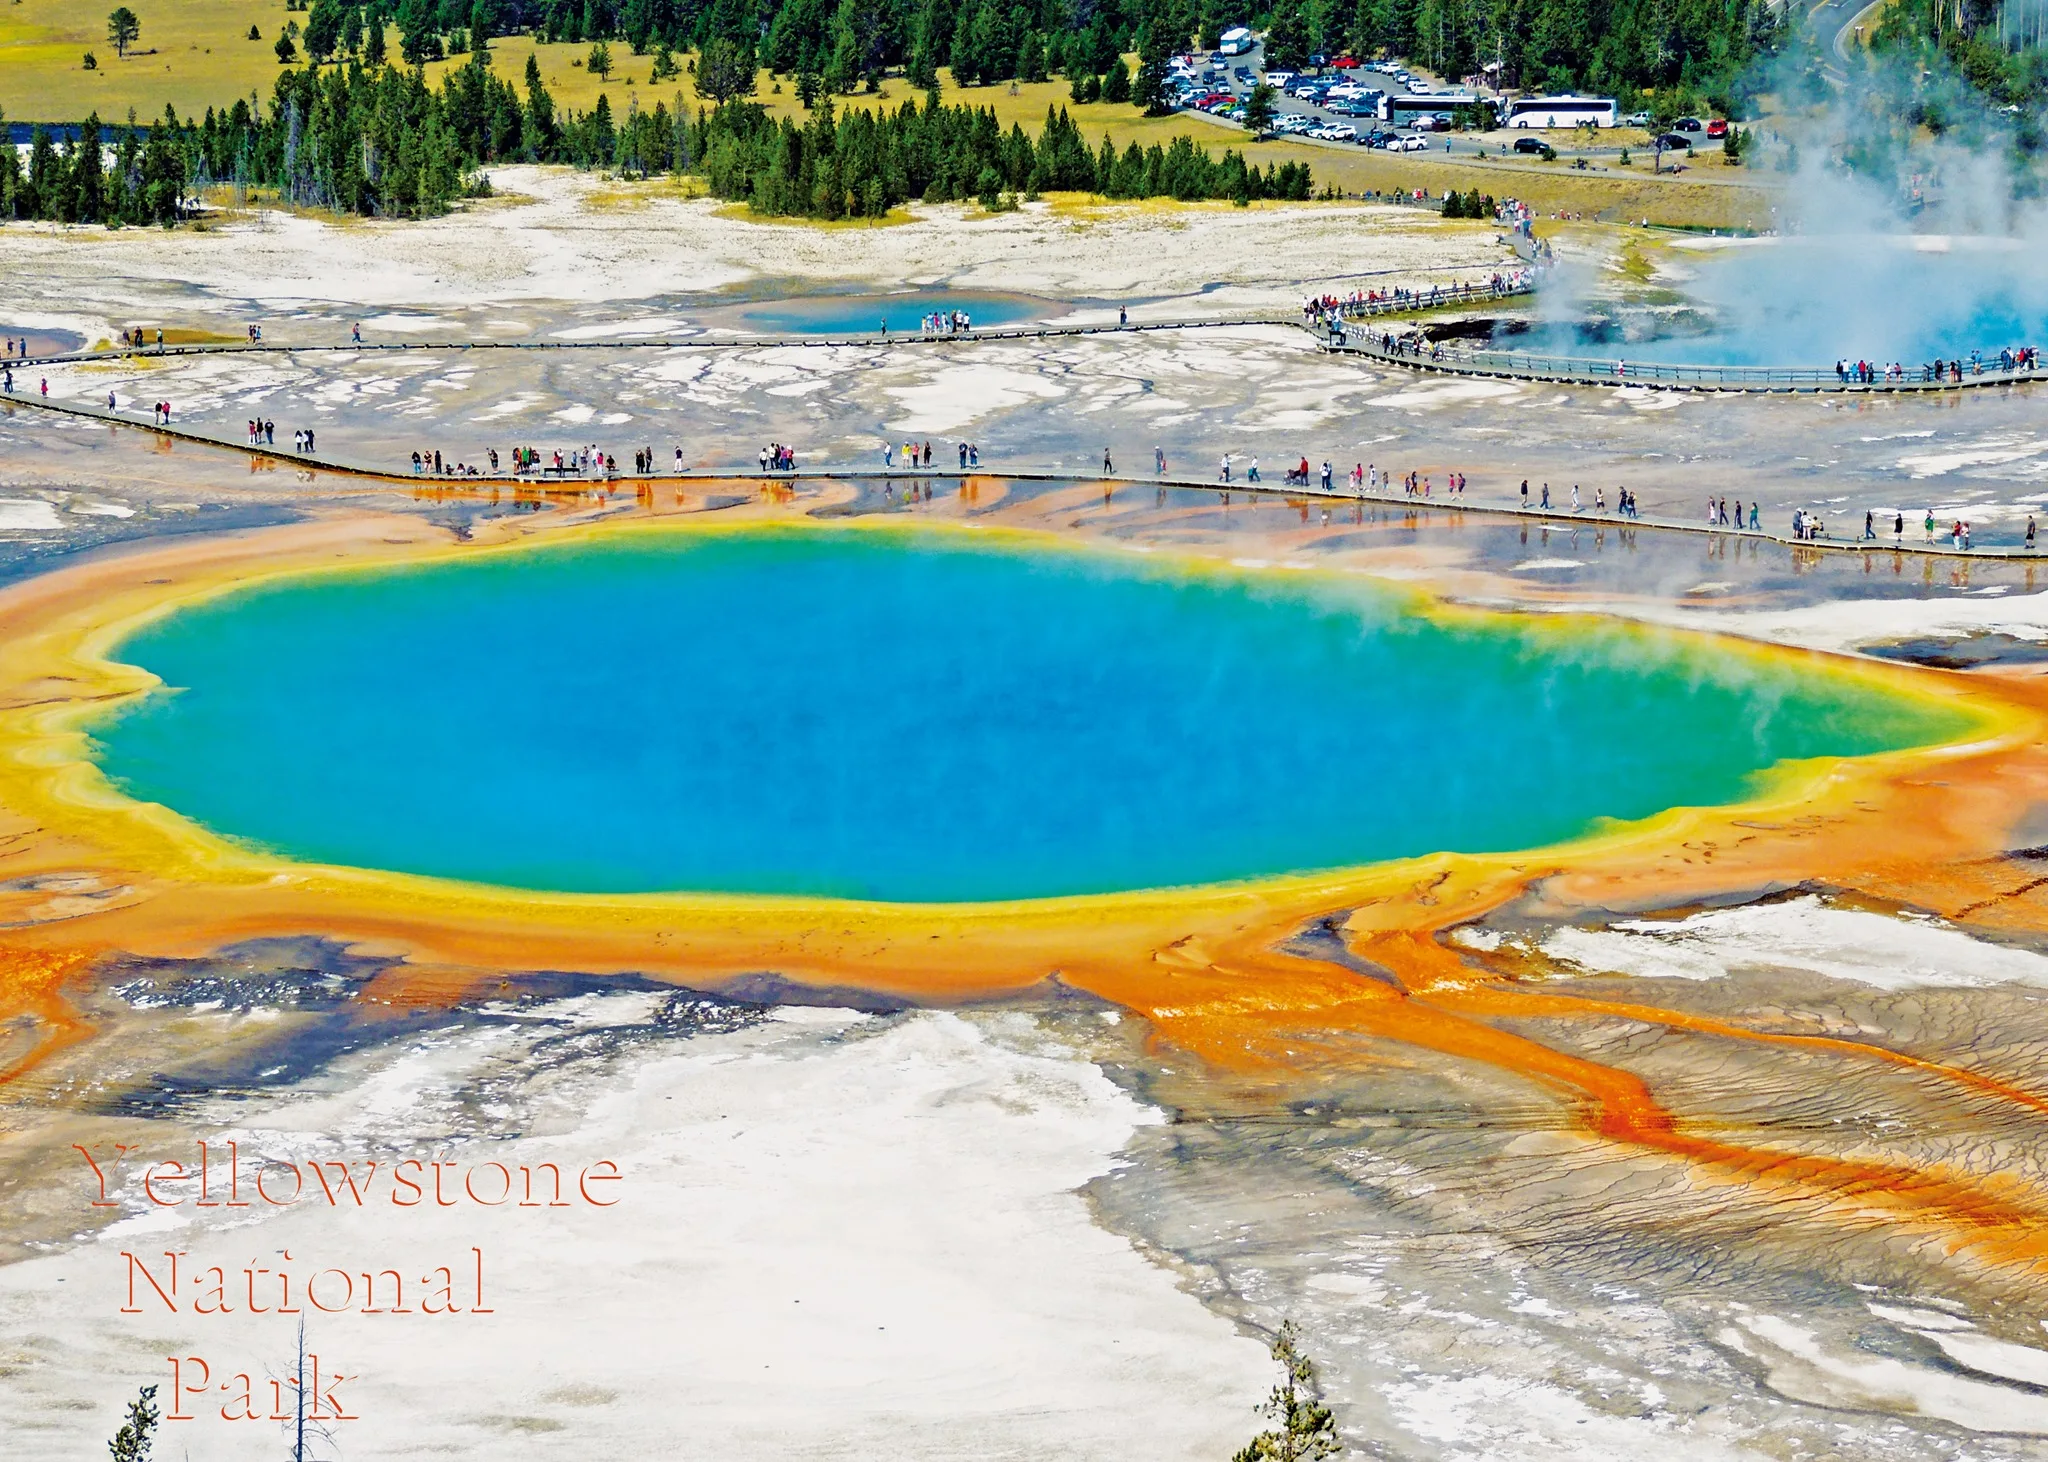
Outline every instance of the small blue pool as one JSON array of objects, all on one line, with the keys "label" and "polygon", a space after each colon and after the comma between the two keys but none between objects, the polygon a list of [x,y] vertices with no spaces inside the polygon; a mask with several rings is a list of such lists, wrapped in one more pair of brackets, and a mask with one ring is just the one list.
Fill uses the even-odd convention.
[{"label": "small blue pool", "polygon": [[767,334],[843,334],[875,331],[885,327],[892,332],[917,333],[927,315],[964,310],[973,326],[983,327],[1044,318],[1052,309],[1044,302],[1014,296],[938,291],[882,295],[824,296],[766,303],[745,309],[741,317],[747,327]]}]

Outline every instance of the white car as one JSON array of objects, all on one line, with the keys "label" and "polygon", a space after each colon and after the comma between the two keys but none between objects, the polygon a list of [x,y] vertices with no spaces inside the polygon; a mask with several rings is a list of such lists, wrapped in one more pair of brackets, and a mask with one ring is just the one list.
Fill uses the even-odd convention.
[{"label": "white car", "polygon": [[1284,91],[1296,80],[1295,73],[1284,71],[1271,71],[1265,73],[1263,78],[1266,83],[1276,88]]},{"label": "white car", "polygon": [[1312,129],[1308,135],[1322,140],[1335,141],[1350,141],[1356,138],[1356,129],[1348,124],[1330,124]]},{"label": "white car", "polygon": [[1345,82],[1330,88],[1326,94],[1326,99],[1332,101],[1356,99],[1366,94],[1367,89],[1354,83]]},{"label": "white car", "polygon": [[1387,150],[1399,152],[1413,152],[1426,150],[1427,144],[1424,138],[1414,136],[1406,136],[1395,139],[1388,144]]}]

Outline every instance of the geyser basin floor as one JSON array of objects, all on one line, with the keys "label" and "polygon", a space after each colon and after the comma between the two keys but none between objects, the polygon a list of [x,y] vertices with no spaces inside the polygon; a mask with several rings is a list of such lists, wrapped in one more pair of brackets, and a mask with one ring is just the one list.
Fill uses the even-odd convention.
[{"label": "geyser basin floor", "polygon": [[976,902],[1223,882],[1432,854],[1536,847],[1580,836],[1596,818],[1638,819],[1674,806],[1740,802],[1763,771],[1787,760],[1890,751],[1962,735],[1967,719],[1843,674],[1815,676],[1721,643],[1630,627],[1429,611],[1414,597],[1331,575],[1274,575],[957,530],[778,526],[721,532],[682,526],[367,573],[316,574],[220,598],[147,627],[117,651],[170,686],[98,727],[102,765],[127,793],[291,858],[553,891],[797,894],[907,902]]},{"label": "geyser basin floor", "polygon": [[[1687,900],[1808,881],[1983,919],[2031,920],[2029,872],[1997,857],[2027,807],[2048,800],[2042,684],[1849,662],[1836,657],[1696,641],[1702,672],[1722,658],[1759,674],[1792,670],[1805,697],[1838,683],[1935,723],[1972,727],[1976,741],[1791,763],[1739,804],[1674,809],[1539,850],[1421,856],[1325,872],[1145,891],[988,903],[882,903],[753,894],[556,894],[285,860],[223,840],[174,813],[120,796],[91,761],[90,727],[154,682],[113,655],[146,624],[319,570],[485,563],[493,553],[413,520],[354,516],[86,562],[0,592],[0,831],[8,878],[0,887],[0,990],[13,1038],[0,1081],[40,1080],[39,1069],[90,1032],[70,993],[101,979],[107,950],[147,958],[210,955],[263,938],[317,934],[384,966],[364,995],[379,1009],[417,1009],[502,990],[496,971],[628,972],[717,989],[760,978],[895,994],[927,1003],[1017,993],[1052,976],[1143,1016],[1148,1034],[1207,1069],[1247,1072],[1305,1100],[1321,1077],[1397,1045],[1422,1064],[1494,1073],[1549,1100],[1577,1132],[1675,1165],[1721,1191],[1756,1190],[1866,1222],[1875,1211],[1898,1233],[1939,1235],[1948,1252],[2030,1286],[2048,1272],[2037,1209],[1953,1174],[1858,1159],[1799,1159],[1691,1118],[1624,1062],[1544,1036],[1543,1024],[1681,1023],[1716,1041],[1792,1044],[1855,1066],[1893,1066],[1956,1097],[2037,1113],[2044,1102],[1999,1080],[1846,1037],[1780,1034],[1645,1006],[1579,999],[1497,977],[1467,960],[1445,934],[1508,907],[1552,923],[1603,908],[1668,908]],[[1452,778],[1473,748],[1376,740],[1340,756],[1342,726],[1290,770],[1308,785]],[[485,525],[501,538],[536,533],[561,544],[746,542],[748,518],[792,522],[790,510],[762,504],[723,514],[700,542],[622,527],[547,529],[531,518]],[[1164,558],[1119,560],[1121,574],[1223,586],[1270,583],[1283,601],[1310,591],[1309,581]],[[376,752],[460,781],[475,749],[401,727]],[[1521,624],[1551,656],[1580,637],[1578,624],[1469,618],[1417,596],[1415,616],[1434,632]],[[1058,539],[961,531],[934,543],[1004,553],[1027,544],[1060,561]],[[504,653],[537,610],[523,599],[471,654]],[[651,643],[678,628],[608,617],[587,634]],[[536,749],[571,764],[602,757],[637,728],[612,726],[603,746]],[[1248,730],[1216,739],[1214,760],[1266,755]],[[1592,738],[1572,779],[1598,784],[1609,740]],[[1703,727],[1678,732],[1691,752],[1711,744]],[[1323,612],[1356,625],[1359,599]],[[1232,707],[1249,729],[1264,708]],[[935,604],[925,621],[967,606]]]}]

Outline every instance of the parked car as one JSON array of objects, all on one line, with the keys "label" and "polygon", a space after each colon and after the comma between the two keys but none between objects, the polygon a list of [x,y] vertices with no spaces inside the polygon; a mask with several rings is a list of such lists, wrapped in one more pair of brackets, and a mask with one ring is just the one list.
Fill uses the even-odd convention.
[{"label": "parked car", "polygon": [[1727,120],[1718,118],[1708,121],[1705,130],[1705,135],[1711,139],[1724,139],[1727,135],[1729,127]]},{"label": "parked car", "polygon": [[1418,136],[1401,136],[1390,141],[1387,150],[1401,152],[1414,152],[1426,150],[1427,145],[1426,139]]},{"label": "parked car", "polygon": [[1295,73],[1283,70],[1266,72],[1263,79],[1268,84],[1284,92],[1290,88],[1296,81]]},{"label": "parked car", "polygon": [[1699,119],[1691,117],[1685,117],[1677,120],[1672,126],[1675,131],[1690,133],[1698,133],[1702,131],[1703,125]]},{"label": "parked car", "polygon": [[1623,127],[1647,129],[1650,122],[1649,114],[1642,112],[1636,112],[1621,116],[1618,120],[1618,125]]},{"label": "parked car", "polygon": [[1346,55],[1337,58],[1330,63],[1333,69],[1342,70],[1349,70],[1358,68],[1360,64],[1357,60]]},{"label": "parked car", "polygon": [[1232,74],[1236,80],[1243,82],[1251,81],[1251,70],[1249,66],[1240,65],[1232,69]]},{"label": "parked car", "polygon": [[1414,117],[1408,124],[1415,131],[1426,132],[1439,130],[1443,125],[1435,116],[1427,115]]}]

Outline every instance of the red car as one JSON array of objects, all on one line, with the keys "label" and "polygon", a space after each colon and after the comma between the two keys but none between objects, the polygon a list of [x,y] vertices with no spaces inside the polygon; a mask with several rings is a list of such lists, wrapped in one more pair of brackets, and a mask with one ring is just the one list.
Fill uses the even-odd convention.
[{"label": "red car", "polygon": [[1709,121],[1706,126],[1705,135],[1709,138],[1726,138],[1729,126],[1728,120],[1716,118]]},{"label": "red car", "polygon": [[1361,64],[1355,59],[1347,55],[1338,57],[1332,64],[1333,69],[1342,70],[1356,69]]}]

